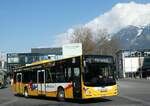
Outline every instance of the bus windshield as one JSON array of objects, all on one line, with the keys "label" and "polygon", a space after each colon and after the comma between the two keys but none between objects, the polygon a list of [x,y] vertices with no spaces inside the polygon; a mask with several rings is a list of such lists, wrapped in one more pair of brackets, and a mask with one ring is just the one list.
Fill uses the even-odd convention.
[{"label": "bus windshield", "polygon": [[84,75],[83,73],[84,82],[85,86],[110,86],[116,84],[114,77],[114,73],[112,64],[108,63],[87,63],[85,68],[84,69]]}]

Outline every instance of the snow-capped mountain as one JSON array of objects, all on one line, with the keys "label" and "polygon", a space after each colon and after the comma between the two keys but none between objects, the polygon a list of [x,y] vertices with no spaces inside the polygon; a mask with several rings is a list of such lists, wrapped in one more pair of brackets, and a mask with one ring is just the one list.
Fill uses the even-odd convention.
[{"label": "snow-capped mountain", "polygon": [[139,27],[135,26],[129,26],[125,28],[122,29],[115,34],[114,35],[113,37],[117,37],[120,41],[125,49],[150,49],[150,25],[146,25],[148,26],[141,26],[143,27],[139,26],[141,27],[137,26]]},{"label": "snow-capped mountain", "polygon": [[[118,3],[115,5],[109,10],[99,15],[83,25],[81,24],[79,22],[79,26],[82,25],[80,26],[86,27],[92,30],[92,32],[97,33],[98,30],[99,32],[99,29],[106,29],[109,34],[111,35],[117,32],[118,32],[117,34],[125,45],[129,47],[130,45],[131,47],[133,43],[136,42],[136,37],[140,36],[143,30],[142,27],[133,27],[136,26],[144,26],[150,23],[150,3],[139,3],[132,1],[131,2],[123,3]],[[74,27],[70,28],[65,32],[57,35],[56,38],[54,45],[61,46],[61,45],[69,43],[69,41],[74,30],[78,25],[78,24]],[[128,42],[131,42],[131,44],[128,44]],[[128,26],[130,27],[126,28],[124,28]],[[124,35],[129,35],[127,36],[122,36]],[[129,26],[129,25],[133,25],[134,26]]]}]

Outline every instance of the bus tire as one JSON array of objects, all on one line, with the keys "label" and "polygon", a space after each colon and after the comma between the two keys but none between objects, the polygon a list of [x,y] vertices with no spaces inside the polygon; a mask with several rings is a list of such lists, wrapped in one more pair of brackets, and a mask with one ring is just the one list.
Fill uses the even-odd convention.
[{"label": "bus tire", "polygon": [[24,97],[27,98],[29,97],[27,88],[25,88],[24,91]]},{"label": "bus tire", "polygon": [[58,87],[57,94],[57,100],[60,101],[64,101],[65,99],[65,93],[63,88],[61,86],[59,89]]}]

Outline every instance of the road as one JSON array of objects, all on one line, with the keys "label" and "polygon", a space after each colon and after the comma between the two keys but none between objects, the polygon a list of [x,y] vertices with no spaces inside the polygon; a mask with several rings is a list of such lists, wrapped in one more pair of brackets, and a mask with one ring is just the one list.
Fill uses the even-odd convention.
[{"label": "road", "polygon": [[0,89],[0,106],[77,106],[81,105],[86,106],[150,106],[150,80],[135,80],[128,79],[124,80],[120,80],[116,82],[119,84],[119,88],[120,94],[116,97],[107,97],[103,99],[95,99],[83,101],[80,101],[68,100],[64,102],[59,102],[55,99],[50,98],[36,97],[27,98],[15,96],[14,95],[10,88],[11,87]]}]

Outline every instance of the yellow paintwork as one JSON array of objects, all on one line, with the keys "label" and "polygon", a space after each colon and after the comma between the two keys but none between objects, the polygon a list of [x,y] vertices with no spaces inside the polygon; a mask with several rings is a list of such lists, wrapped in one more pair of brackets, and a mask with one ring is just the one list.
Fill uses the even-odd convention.
[{"label": "yellow paintwork", "polygon": [[[27,86],[28,86],[28,84],[18,83],[14,84],[13,83],[13,88],[14,92],[18,93],[16,94],[20,94],[23,95],[24,93],[24,87]],[[28,89],[28,95],[37,96],[38,94],[38,90],[33,90],[29,88]]]},{"label": "yellow paintwork", "polygon": [[[112,88],[110,89],[105,92],[101,92],[100,90],[96,90],[95,87],[89,87],[85,86],[83,81],[83,77],[81,74],[81,85],[82,91],[81,89],[82,95],[82,99],[96,98],[108,96],[114,96],[118,95],[118,85],[117,84],[112,86],[108,86]],[[83,72],[83,68],[81,68],[81,72]],[[87,91],[83,90],[87,88],[88,90]],[[81,67],[83,66],[81,61],[81,65],[80,63]],[[83,61],[81,56],[80,60]]]},{"label": "yellow paintwork", "polygon": [[[103,92],[99,89],[97,88],[99,87],[90,87],[84,86],[82,83],[82,98],[85,99],[92,98],[96,98],[108,96],[114,96],[118,95],[118,86],[117,85],[109,86],[106,87],[110,88],[112,89],[107,89],[107,91],[103,91]],[[87,91],[83,90],[86,89],[87,89]],[[105,86],[104,88],[106,88]]]},{"label": "yellow paintwork", "polygon": [[[107,90],[107,91],[102,92],[98,89],[95,88],[97,87],[90,87],[84,86],[83,81],[82,84],[82,99],[96,98],[108,96],[114,96],[118,95],[118,87],[117,85],[109,86],[108,87],[112,88]],[[13,85],[14,91],[18,94],[22,94],[23,96],[24,91],[24,87],[28,85],[26,84],[17,83]],[[69,98],[71,99],[75,98],[73,96],[73,88],[72,86],[66,89],[65,90],[65,98]],[[40,93],[41,95],[41,91],[36,90],[38,89],[34,90],[31,90],[33,89],[28,88],[28,95],[33,96],[38,96]],[[48,97],[56,97],[57,95],[57,91],[47,92],[43,91],[45,92],[42,92],[42,94],[43,94]],[[87,89],[86,91],[83,89]]]},{"label": "yellow paintwork", "polygon": [[[48,97],[56,97],[57,95],[57,91],[48,92],[42,91],[42,92],[36,89],[37,90],[33,90],[28,87],[28,95],[33,96],[37,96],[42,93],[44,95]],[[16,83],[17,84],[13,84],[12,89],[13,87],[13,91],[17,93],[18,94],[19,94],[23,95],[24,93],[24,87],[27,86],[28,86],[28,84]],[[72,86],[66,89],[64,89],[65,91],[65,98],[73,98],[73,87]]]},{"label": "yellow paintwork", "polygon": [[53,92],[46,92],[46,96],[49,97],[56,97],[57,96],[57,92],[55,91],[51,91]]},{"label": "yellow paintwork", "polygon": [[66,89],[65,90],[65,98],[72,98],[73,100],[73,87],[72,86]]},{"label": "yellow paintwork", "polygon": [[28,94],[32,96],[38,96],[38,90],[36,89],[37,90],[28,89]]},{"label": "yellow paintwork", "polygon": [[45,63],[51,62],[51,60],[43,60],[41,61],[34,62],[30,65],[37,65]]},{"label": "yellow paintwork", "polygon": [[[116,85],[110,86],[106,86],[111,89],[107,89],[107,91],[101,91],[100,87],[88,87],[84,85],[82,73],[81,75],[81,87],[82,99],[97,98],[107,96],[114,96],[118,95],[118,86]],[[28,88],[28,95],[37,96],[41,94],[42,94],[48,97],[56,97],[57,95],[57,91],[48,92],[44,91],[40,92],[42,91],[36,90],[38,89],[33,90],[28,87],[28,84],[18,83],[14,83],[16,84],[13,84],[14,91],[18,94],[22,94],[23,96],[24,92],[24,87],[27,86]],[[65,92],[65,98],[69,98],[73,99],[74,98],[73,95],[73,87],[72,85],[67,88],[64,88]],[[30,64],[29,66],[32,66],[46,63],[50,62],[50,63],[53,61],[49,60],[43,60],[45,61],[41,61]],[[81,73],[83,72],[82,55],[80,58],[81,63],[80,65],[81,69]],[[103,87],[104,89],[106,88],[104,87]]]},{"label": "yellow paintwork", "polygon": [[23,94],[24,89],[23,88],[23,84],[21,83],[16,83],[15,86],[15,90],[17,94]]}]

